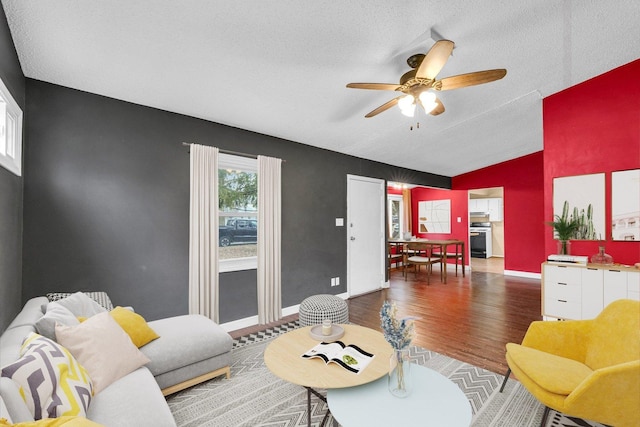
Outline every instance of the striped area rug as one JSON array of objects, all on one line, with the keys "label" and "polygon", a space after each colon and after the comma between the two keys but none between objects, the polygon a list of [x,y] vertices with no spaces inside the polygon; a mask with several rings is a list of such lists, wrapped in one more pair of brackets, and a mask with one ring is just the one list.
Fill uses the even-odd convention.
[{"label": "striped area rug", "polygon": [[[234,340],[234,360],[231,370],[232,376],[230,380],[217,378],[167,397],[170,408],[179,427],[254,427],[259,426],[282,427],[302,427],[307,425],[306,389],[286,382],[273,375],[264,364],[263,355],[265,348],[274,337],[298,327],[297,321],[286,325]],[[500,375],[419,347],[411,347],[412,362],[431,368],[447,377],[461,388],[469,400],[473,415],[472,426],[534,427],[540,425],[544,408],[517,381],[510,379],[502,394],[498,392],[504,376]],[[552,410],[546,427],[600,427],[602,425],[566,417]],[[319,426],[328,408],[325,403],[314,397],[311,406],[313,426]],[[328,426],[332,425],[333,420],[329,419]]]}]

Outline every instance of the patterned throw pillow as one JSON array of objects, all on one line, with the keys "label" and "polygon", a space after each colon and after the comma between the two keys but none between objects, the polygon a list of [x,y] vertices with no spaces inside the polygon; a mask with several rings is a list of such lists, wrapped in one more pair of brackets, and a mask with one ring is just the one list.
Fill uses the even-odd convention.
[{"label": "patterned throw pillow", "polygon": [[[84,292],[84,294],[91,298],[104,308],[109,311],[113,309],[113,305],[107,293],[105,292]],[[54,292],[52,293],[47,293],[46,296],[50,302],[58,301],[73,295],[73,292]]]},{"label": "patterned throw pillow", "polygon": [[22,396],[35,419],[50,418],[75,415],[85,416],[93,394],[93,385],[86,371],[75,359],[67,349],[47,338],[32,332],[26,339],[21,349],[21,357],[13,363],[2,368],[1,376],[9,378],[18,385]]},{"label": "patterned throw pillow", "polygon": [[23,422],[15,424],[12,424],[4,419],[0,419],[0,427],[105,427],[102,425],[94,422],[83,417],[68,416],[58,418],[46,419],[30,422]]}]

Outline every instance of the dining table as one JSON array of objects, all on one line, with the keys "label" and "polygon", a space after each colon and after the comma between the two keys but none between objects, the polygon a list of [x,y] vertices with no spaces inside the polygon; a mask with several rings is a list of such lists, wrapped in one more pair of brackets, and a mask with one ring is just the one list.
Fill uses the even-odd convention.
[{"label": "dining table", "polygon": [[437,248],[442,258],[443,279],[443,283],[447,284],[447,248],[450,246],[455,246],[455,251],[456,262],[457,264],[457,259],[461,254],[462,273],[464,278],[465,274],[465,243],[463,240],[455,239],[436,239],[416,238],[414,239],[389,239],[388,242],[390,246],[402,247],[402,251],[404,254],[406,245],[410,243],[418,243],[432,249]]}]

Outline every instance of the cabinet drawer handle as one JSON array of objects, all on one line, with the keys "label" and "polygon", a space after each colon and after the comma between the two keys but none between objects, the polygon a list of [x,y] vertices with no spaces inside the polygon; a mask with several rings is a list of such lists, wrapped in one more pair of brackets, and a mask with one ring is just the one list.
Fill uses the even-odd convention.
[{"label": "cabinet drawer handle", "polygon": [[567,303],[567,301],[565,300],[558,300],[558,301],[563,303]]},{"label": "cabinet drawer handle", "polygon": [[558,285],[567,286],[567,283],[559,282],[558,281]]}]

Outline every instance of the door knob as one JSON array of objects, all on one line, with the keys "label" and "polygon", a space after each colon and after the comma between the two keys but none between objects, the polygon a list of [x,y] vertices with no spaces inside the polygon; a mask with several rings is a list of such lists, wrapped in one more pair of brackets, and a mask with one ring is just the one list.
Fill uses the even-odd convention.
[{"label": "door knob", "polygon": [[350,239],[351,240],[353,241],[357,239],[353,236],[351,236]]}]

